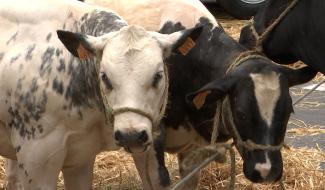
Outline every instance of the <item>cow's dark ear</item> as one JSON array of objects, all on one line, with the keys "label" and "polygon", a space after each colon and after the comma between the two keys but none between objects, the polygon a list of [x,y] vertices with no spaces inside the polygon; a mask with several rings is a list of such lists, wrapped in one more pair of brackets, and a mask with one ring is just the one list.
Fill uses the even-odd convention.
[{"label": "cow's dark ear", "polygon": [[307,66],[297,69],[291,69],[287,67],[283,67],[282,65],[281,70],[283,74],[284,72],[284,74],[288,80],[288,83],[289,87],[305,83],[311,80],[315,77],[318,72],[318,71],[314,69],[309,66]]},{"label": "cow's dark ear", "polygon": [[203,30],[203,26],[198,26],[193,28],[181,31],[180,32],[181,34],[177,41],[173,44],[172,48],[172,52],[179,54],[186,55],[191,49],[195,47],[196,43],[196,41],[199,37]]},{"label": "cow's dark ear", "polygon": [[81,59],[86,59],[91,57],[95,55],[95,51],[91,46],[91,45],[87,40],[88,37],[79,33],[75,33],[67,31],[58,30],[57,33],[58,37],[70,53],[77,57]]},{"label": "cow's dark ear", "polygon": [[214,81],[209,83],[196,92],[190,93],[186,95],[186,101],[190,104],[191,104],[197,109],[201,109],[203,106],[213,102],[215,102],[222,98],[229,93],[232,88],[238,80],[236,77],[225,77],[225,78],[217,80]]}]

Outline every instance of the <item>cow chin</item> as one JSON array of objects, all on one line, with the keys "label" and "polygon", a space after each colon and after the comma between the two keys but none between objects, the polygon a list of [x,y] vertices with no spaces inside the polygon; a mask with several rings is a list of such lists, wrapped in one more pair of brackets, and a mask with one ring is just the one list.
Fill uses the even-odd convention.
[{"label": "cow chin", "polygon": [[147,151],[149,148],[150,150],[150,144],[146,144],[148,145],[140,146],[125,146],[123,147],[126,152],[134,154],[143,153]]}]

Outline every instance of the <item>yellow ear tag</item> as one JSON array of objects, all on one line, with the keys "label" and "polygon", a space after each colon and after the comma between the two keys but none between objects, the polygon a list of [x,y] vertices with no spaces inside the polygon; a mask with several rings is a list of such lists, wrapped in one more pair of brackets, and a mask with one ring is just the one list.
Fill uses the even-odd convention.
[{"label": "yellow ear tag", "polygon": [[211,93],[211,90],[206,90],[208,91],[204,91],[195,96],[195,99],[194,97],[193,102],[195,106],[198,110],[201,109],[205,102],[206,97]]},{"label": "yellow ear tag", "polygon": [[195,46],[195,42],[191,39],[193,38],[188,37],[185,41],[178,49],[181,53],[183,55],[187,55],[190,50]]},{"label": "yellow ear tag", "polygon": [[92,56],[92,53],[83,47],[81,43],[80,43],[77,49],[78,57],[81,59],[86,59]]}]

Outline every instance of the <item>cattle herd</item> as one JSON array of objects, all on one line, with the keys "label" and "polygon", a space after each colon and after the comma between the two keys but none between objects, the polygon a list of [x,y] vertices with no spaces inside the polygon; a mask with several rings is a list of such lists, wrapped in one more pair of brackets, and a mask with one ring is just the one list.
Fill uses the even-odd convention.
[{"label": "cattle herd", "polygon": [[[232,139],[243,160],[243,172],[246,178],[255,183],[278,181],[282,177],[283,165],[281,151],[289,118],[293,110],[289,88],[310,81],[319,72],[325,73],[322,55],[325,48],[325,22],[320,18],[324,18],[325,1],[313,0],[268,0],[252,20],[252,24],[242,29],[239,43],[228,35],[199,0],[26,0],[0,0],[0,138],[0,155],[6,158],[7,189],[40,189],[51,190],[57,188],[58,175],[62,170],[65,189],[75,190],[92,189],[93,168],[96,155],[103,151],[118,150],[121,146],[132,156],[142,181],[143,189],[150,190],[171,189],[171,183],[164,159],[164,152],[177,154],[179,164],[197,150],[209,144],[216,122],[218,135],[215,142],[225,142]],[[182,189],[196,189],[200,177],[197,173]],[[282,66],[299,60],[308,65],[297,70]],[[183,178],[190,172],[180,164],[179,172]]]}]

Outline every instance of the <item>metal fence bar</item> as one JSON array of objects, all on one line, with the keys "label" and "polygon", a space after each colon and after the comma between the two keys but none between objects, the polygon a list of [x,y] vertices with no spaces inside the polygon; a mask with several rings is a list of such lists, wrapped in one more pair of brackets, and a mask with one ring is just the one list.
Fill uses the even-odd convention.
[{"label": "metal fence bar", "polygon": [[324,83],[325,83],[325,79],[324,79],[315,86],[311,89],[304,95],[295,101],[293,104],[294,105],[298,104],[300,102],[310,94],[314,91],[321,85]]}]

